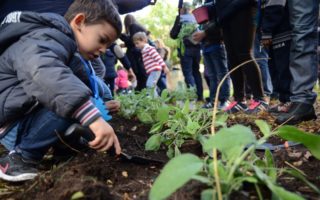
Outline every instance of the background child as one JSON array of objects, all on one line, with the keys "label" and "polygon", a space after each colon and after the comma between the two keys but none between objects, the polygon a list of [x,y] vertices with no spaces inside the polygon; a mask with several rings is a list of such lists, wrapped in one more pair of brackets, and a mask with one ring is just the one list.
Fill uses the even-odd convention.
[{"label": "background child", "polygon": [[115,84],[117,89],[117,93],[126,93],[128,89],[129,85],[128,74],[126,70],[121,66],[119,66],[117,72],[117,78],[115,80]]},{"label": "background child", "polygon": [[[75,0],[68,10],[64,18],[60,15],[51,13],[15,12],[9,14],[0,26],[0,106],[0,129],[1,143],[11,152],[0,160],[0,178],[9,181],[21,181],[34,178],[37,174],[36,165],[43,157],[47,150],[58,142],[57,132],[62,133],[73,123],[77,122],[89,127],[95,135],[95,139],[88,144],[91,148],[101,151],[105,151],[114,145],[117,154],[121,153],[121,147],[112,127],[103,119],[101,113],[93,101],[93,92],[90,88],[91,84],[80,78],[88,77],[85,66],[89,66],[91,70],[90,77],[94,73],[88,61],[98,57],[120,35],[122,27],[120,17],[113,3],[109,0]],[[78,50],[81,57],[76,56]]]},{"label": "background child", "polygon": [[156,49],[148,44],[148,39],[147,35],[143,32],[139,32],[134,35],[133,36],[133,41],[136,47],[140,49],[142,54],[143,62],[146,72],[148,75],[147,82],[146,84],[147,88],[153,88],[154,90],[154,95],[157,96],[157,92],[156,87],[158,81],[161,75],[161,70],[162,70],[167,74],[169,70],[163,60],[159,54]]}]

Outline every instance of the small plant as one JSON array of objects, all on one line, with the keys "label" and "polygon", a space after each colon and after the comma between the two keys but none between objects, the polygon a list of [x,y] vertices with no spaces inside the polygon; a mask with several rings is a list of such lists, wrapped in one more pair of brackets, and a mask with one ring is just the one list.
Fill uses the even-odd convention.
[{"label": "small plant", "polygon": [[[174,158],[168,162],[159,176],[156,180],[150,192],[149,199],[153,200],[158,199],[164,199],[168,197],[177,189],[181,187],[191,179],[197,180],[211,187],[203,191],[201,197],[202,200],[217,199],[217,192],[214,186],[216,181],[214,172],[212,167],[213,163],[212,157],[210,156],[213,148],[218,149],[222,157],[218,161],[218,170],[220,178],[221,190],[223,199],[227,199],[232,192],[241,189],[244,182],[251,183],[257,191],[259,199],[263,199],[260,189],[260,185],[265,185],[272,193],[274,199],[293,200],[299,200],[304,199],[297,194],[288,191],[276,184],[277,177],[278,173],[286,172],[300,179],[316,191],[319,192],[318,188],[306,180],[303,175],[296,170],[280,170],[275,168],[273,158],[271,152],[267,151],[262,159],[255,154],[255,147],[266,142],[267,139],[276,133],[271,131],[268,124],[261,120],[257,120],[256,124],[260,129],[264,136],[257,141],[252,130],[241,125],[235,125],[229,128],[222,124],[223,127],[213,136],[202,138],[203,151],[207,152],[207,156],[203,159],[191,154],[183,154]],[[284,135],[286,131],[282,130],[280,135]]]},{"label": "small plant", "polygon": [[174,106],[170,106],[164,107],[158,110],[157,117],[158,122],[151,127],[150,133],[153,134],[145,144],[146,150],[158,150],[161,144],[165,144],[168,148],[167,155],[171,158],[181,154],[179,149],[186,140],[199,140],[202,134],[208,134],[211,123],[211,113],[204,109],[200,109],[195,111],[190,111],[189,106],[189,101],[186,101],[184,106],[182,109]]}]

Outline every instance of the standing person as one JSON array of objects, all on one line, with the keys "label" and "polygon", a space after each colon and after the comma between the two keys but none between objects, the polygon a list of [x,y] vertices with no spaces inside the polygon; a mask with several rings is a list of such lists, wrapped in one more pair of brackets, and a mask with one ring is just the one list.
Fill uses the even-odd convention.
[{"label": "standing person", "polygon": [[[96,138],[88,143],[90,147],[100,151],[104,151],[114,146],[117,154],[121,153],[121,147],[112,127],[102,118],[105,107],[98,104],[100,97],[96,96],[97,84],[92,67],[89,61],[99,56],[120,35],[122,27],[120,17],[113,3],[109,0],[75,0],[66,13],[64,18],[57,14],[52,13],[16,12],[10,13],[0,25],[0,103],[1,107],[0,118],[0,129],[1,143],[10,153],[0,159],[0,178],[9,181],[22,181],[32,179],[37,175],[37,166],[49,148],[60,141],[56,133],[62,133],[72,124],[77,122],[90,128]],[[89,78],[92,82],[85,84],[81,77]],[[90,70],[90,75],[85,72]],[[80,53],[80,58],[76,55]]]},{"label": "standing person", "polygon": [[292,94],[290,100],[292,103],[288,112],[279,114],[275,121],[279,124],[285,123],[294,124],[309,120],[316,119],[315,111],[313,105],[315,103],[317,95],[313,90],[317,80],[317,70],[318,66],[317,49],[318,39],[317,30],[317,26],[319,14],[319,1],[313,0],[306,0],[302,1],[298,0],[288,0],[289,14],[289,18],[292,29],[292,37],[290,55],[290,63],[289,67],[292,77],[292,81],[290,89]]},{"label": "standing person", "polygon": [[[218,21],[222,27],[224,43],[225,43],[230,70],[234,68],[238,65],[246,61],[253,59],[253,45],[255,34],[255,2],[254,0],[216,0],[217,14]],[[245,111],[248,113],[255,113],[269,109],[268,108],[268,103],[265,97],[262,86],[261,73],[256,61],[248,63],[244,66],[234,71],[231,75],[234,91],[234,101],[224,110],[229,113],[235,113],[241,111]],[[245,98],[245,80],[252,91],[253,98],[248,107]]]},{"label": "standing person", "polygon": [[125,34],[120,35],[120,38],[124,43],[127,48],[126,55],[127,55],[134,73],[135,73],[137,80],[137,85],[136,90],[140,91],[141,90],[145,88],[146,88],[147,74],[143,65],[141,50],[135,47],[135,46],[132,39],[133,35],[138,32],[145,32],[147,35],[147,30],[141,25],[139,24],[133,15],[129,14],[125,16],[124,22],[125,30]]},{"label": "standing person", "polygon": [[[204,60],[205,67],[208,75],[209,81],[209,86],[210,92],[209,101],[202,108],[209,108],[209,109],[213,107],[214,99],[216,95],[216,91],[219,83],[228,72],[227,59],[222,37],[221,29],[217,27],[214,20],[213,20],[203,25],[202,31],[195,32],[193,35],[193,39],[196,41],[201,42],[202,49]],[[228,77],[222,85],[219,95],[219,103],[218,108],[223,109],[227,107],[230,94],[230,78]]]},{"label": "standing person", "polygon": [[265,46],[270,48],[271,52],[270,57],[271,57],[273,70],[274,70],[273,77],[275,85],[274,86],[275,90],[279,93],[279,99],[280,103],[273,106],[267,111],[272,114],[276,114],[284,112],[288,112],[291,104],[290,99],[291,94],[290,89],[290,85],[292,81],[292,77],[289,68],[289,63],[291,36],[291,28],[289,20],[289,11],[287,1],[268,0],[264,6],[262,23],[261,28],[261,43]]},{"label": "standing person", "polygon": [[145,67],[146,73],[148,74],[148,78],[146,84],[147,88],[155,90],[154,91],[154,96],[158,96],[157,89],[156,90],[157,84],[157,83],[161,75],[162,70],[167,74],[169,71],[166,65],[161,57],[154,47],[150,46],[148,43],[148,39],[147,35],[143,32],[137,32],[133,37],[133,41],[135,45],[138,49],[141,49],[143,61],[143,63]]},{"label": "standing person", "polygon": [[178,57],[180,58],[180,62],[186,85],[189,87],[195,87],[197,91],[197,100],[202,102],[203,98],[203,90],[202,79],[200,71],[199,72],[200,66],[200,61],[201,57],[200,52],[200,44],[195,44],[192,40],[192,35],[197,29],[197,23],[194,17],[191,13],[191,4],[187,2],[184,2],[181,9],[179,10],[179,14],[176,18],[174,25],[170,32],[170,37],[173,39],[177,39],[178,47]]}]

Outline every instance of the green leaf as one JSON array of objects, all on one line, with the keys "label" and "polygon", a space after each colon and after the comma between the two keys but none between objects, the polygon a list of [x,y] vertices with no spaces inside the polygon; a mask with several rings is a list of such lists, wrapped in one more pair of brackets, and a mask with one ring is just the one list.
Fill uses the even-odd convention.
[{"label": "green leaf", "polygon": [[178,189],[188,182],[194,175],[201,171],[203,164],[202,160],[196,156],[191,154],[184,154],[170,160],[165,166],[158,177],[157,177],[151,190],[149,194],[149,200],[158,200],[165,199],[168,197]]},{"label": "green leaf", "polygon": [[258,126],[260,130],[263,134],[264,136],[268,136],[271,135],[271,131],[270,127],[267,122],[266,122],[262,120],[255,120],[256,125]]},{"label": "green leaf", "polygon": [[192,121],[190,118],[188,120],[186,129],[189,134],[194,135],[200,127],[199,123],[197,122]]},{"label": "green leaf", "polygon": [[265,153],[265,160],[268,171],[268,175],[274,183],[275,181],[276,183],[277,175],[277,171],[274,165],[274,162],[272,154],[270,150],[268,148]]},{"label": "green leaf", "polygon": [[168,106],[164,106],[160,108],[157,111],[156,115],[156,119],[157,121],[164,122],[168,120],[169,118],[169,114],[170,110]]},{"label": "green leaf", "polygon": [[255,169],[256,174],[260,180],[264,182],[267,186],[274,194],[277,197],[281,200],[303,200],[304,198],[294,193],[288,191],[283,188],[278,186],[273,183],[267,175],[263,173],[261,169],[255,166],[253,166],[254,171]]},{"label": "green leaf", "polygon": [[210,189],[207,189],[201,192],[201,200],[214,200],[217,198],[213,198],[213,195],[216,195],[216,192],[214,190]]},{"label": "green leaf", "polygon": [[228,118],[229,115],[227,113],[223,113],[223,114],[218,115],[215,123],[215,127],[224,126],[226,126],[226,122]]},{"label": "green leaf", "polygon": [[71,200],[75,200],[80,199],[85,197],[84,193],[81,191],[77,191],[79,192],[75,192],[71,197]]},{"label": "green leaf", "polygon": [[155,151],[159,149],[161,144],[161,135],[159,134],[154,134],[156,135],[152,135],[147,141],[145,145],[145,149],[148,151]]},{"label": "green leaf", "polygon": [[168,148],[167,152],[166,153],[167,157],[169,158],[173,158],[174,156],[174,149],[171,144]]},{"label": "green leaf", "polygon": [[216,135],[212,136],[206,141],[204,143],[204,149],[207,153],[208,152],[215,148],[219,149],[221,152],[229,157],[235,157],[240,154],[243,150],[245,146],[256,142],[256,140],[255,136],[252,131],[248,128],[244,126],[240,125],[235,125],[229,128],[223,128],[218,131]]},{"label": "green leaf", "polygon": [[194,180],[196,180],[202,183],[206,184],[210,185],[208,184],[213,184],[211,180],[207,177],[202,176],[198,175],[195,175],[191,178]]},{"label": "green leaf", "polygon": [[151,127],[151,128],[149,132],[151,134],[159,133],[161,130],[163,126],[163,123],[159,122],[155,124]]},{"label": "green leaf", "polygon": [[150,114],[146,112],[139,112],[137,116],[138,118],[142,123],[149,124],[153,122],[153,120]]},{"label": "green leaf", "polygon": [[174,148],[175,152],[174,150],[175,153],[174,154],[176,158],[178,156],[181,155],[181,153],[178,147],[179,146],[175,146],[175,150]]},{"label": "green leaf", "polygon": [[292,126],[284,126],[278,129],[278,135],[282,138],[289,141],[297,142],[301,143],[308,148],[313,155],[318,159],[320,159],[320,136],[304,132]]},{"label": "green leaf", "polygon": [[184,114],[188,114],[190,109],[190,101],[188,100],[186,100],[183,107],[182,112]]}]

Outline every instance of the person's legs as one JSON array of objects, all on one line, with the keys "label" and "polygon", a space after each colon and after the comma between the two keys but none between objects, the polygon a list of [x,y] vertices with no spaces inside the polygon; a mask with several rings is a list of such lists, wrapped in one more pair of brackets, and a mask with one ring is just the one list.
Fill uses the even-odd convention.
[{"label": "person's legs", "polygon": [[161,75],[157,84],[159,91],[160,96],[162,92],[164,89],[167,89],[167,80],[166,75],[162,70]]},{"label": "person's legs", "polygon": [[216,74],[218,74],[217,73],[214,66],[213,61],[211,58],[211,54],[212,52],[204,54],[203,53],[204,63],[207,70],[207,74],[209,81],[209,100],[210,103],[213,103],[215,97],[217,86],[217,82],[218,82]]},{"label": "person's legs", "polygon": [[266,48],[261,46],[260,43],[260,37],[258,33],[257,33],[255,37],[254,46],[254,57],[257,58],[262,58],[262,60],[257,60],[257,62],[261,72],[263,86],[264,92],[267,96],[270,96],[273,92],[273,87],[269,70],[268,61],[268,53]]},{"label": "person's legs", "polygon": [[[220,47],[220,48],[215,51],[209,53],[204,55],[205,64],[207,65],[209,80],[210,78],[210,101],[211,103],[214,99],[216,94],[217,87],[220,82],[224,76],[228,73],[227,63],[225,51],[223,46]],[[219,99],[222,103],[222,101],[226,101],[229,97],[230,93],[230,89],[229,76],[222,85],[219,96]]]},{"label": "person's legs", "polygon": [[[228,21],[223,27],[224,35],[224,39],[231,67],[229,68],[232,69],[242,63],[253,59],[252,52],[253,43],[254,39],[255,27],[253,23],[253,8],[249,7],[241,10],[234,14],[233,18]],[[250,110],[256,110],[261,104],[264,110],[267,104],[268,103],[263,102],[264,98],[264,93],[262,87],[261,75],[260,70],[256,62],[253,60],[231,74],[234,90],[234,97],[235,101],[240,102],[244,101],[245,94],[245,90],[244,86],[245,80],[244,75],[252,91],[254,99],[258,101],[254,105],[249,107]],[[232,109],[230,106],[234,104],[233,108],[238,105],[232,103],[227,109]]]},{"label": "person's legs", "polygon": [[[58,142],[57,132],[63,133],[73,122],[60,117],[44,108],[35,111],[24,118],[13,128],[7,134],[1,141],[10,152],[9,154],[4,157],[0,158],[0,178],[9,181],[22,181],[32,179],[37,175],[36,165],[43,157],[49,148]],[[11,140],[15,136],[16,141]],[[11,143],[7,142],[11,141]]]},{"label": "person's legs", "polygon": [[277,86],[279,94],[279,98],[280,102],[285,103],[290,101],[291,92],[290,91],[290,87],[292,80],[291,71],[290,73],[289,67],[290,45],[291,41],[289,39],[288,41],[282,42],[282,43],[281,47],[277,47],[277,43],[273,45],[273,57],[276,71],[279,76],[279,80],[277,80],[278,86]]},{"label": "person's legs", "polygon": [[20,153],[21,153],[23,158],[40,161],[47,151],[53,144],[57,143],[58,139],[57,133],[63,133],[74,121],[63,118],[58,116],[54,113],[45,108],[42,108],[24,118],[19,124],[18,131],[18,136],[15,149]]},{"label": "person's legs", "polygon": [[290,22],[292,26],[292,38],[290,56],[290,69],[292,76],[293,80],[291,86],[291,90],[292,94],[291,99],[292,102],[301,102],[306,103],[312,105],[315,101],[317,93],[313,92],[313,88],[316,83],[317,77],[317,46],[318,42],[317,27],[319,11],[319,0],[306,0],[302,1],[298,0],[289,0],[288,3],[289,6]]},{"label": "person's legs", "polygon": [[192,71],[193,76],[195,81],[197,92],[197,100],[203,100],[203,92],[202,77],[200,71],[200,58],[201,60],[200,50],[199,50],[195,52],[193,56]]},{"label": "person's legs", "polygon": [[157,84],[161,75],[161,71],[151,71],[149,75],[147,80],[146,85],[148,89],[152,89],[154,94],[154,96],[158,96],[157,89]]},{"label": "person's legs", "polygon": [[285,123],[290,124],[295,124],[316,118],[315,111],[313,105],[317,96],[315,92],[313,92],[313,88],[317,80],[317,71],[318,63],[316,50],[317,50],[318,37],[317,32],[317,21],[319,14],[319,4],[318,0],[307,0],[303,1],[295,0],[288,0],[290,22],[292,26],[292,38],[290,54],[290,71],[292,76],[291,91],[292,94],[290,98],[292,104],[289,109],[288,113],[282,113],[276,118],[276,123],[281,124]]},{"label": "person's legs", "polygon": [[195,81],[193,75],[192,67],[193,61],[192,57],[185,55],[180,57],[180,61],[182,70],[187,87],[195,87]]}]

